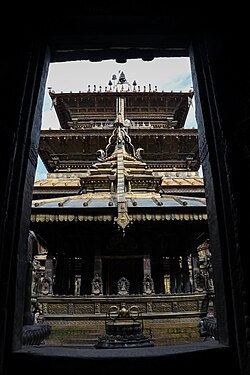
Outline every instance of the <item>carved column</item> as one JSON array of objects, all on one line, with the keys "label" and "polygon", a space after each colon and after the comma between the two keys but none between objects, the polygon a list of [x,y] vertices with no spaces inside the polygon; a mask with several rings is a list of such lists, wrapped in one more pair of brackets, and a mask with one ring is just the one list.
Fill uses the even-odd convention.
[{"label": "carved column", "polygon": [[54,293],[57,294],[63,294],[63,272],[64,254],[61,252],[59,252],[57,256],[56,266],[55,271],[55,278]]},{"label": "carved column", "polygon": [[187,255],[186,254],[182,256],[182,266],[183,284],[183,291],[184,293],[188,293],[191,292],[191,286],[189,272],[189,268]]},{"label": "carved column", "polygon": [[92,289],[91,294],[94,295],[101,295],[103,294],[103,290],[102,271],[102,260],[98,250],[94,258],[94,276],[92,282]]},{"label": "carved column", "polygon": [[176,257],[175,257],[174,261],[176,273],[176,291],[177,293],[181,293],[182,291],[182,284],[181,286],[182,278],[182,271],[180,266],[181,266],[182,259],[181,258],[183,257],[178,256]]},{"label": "carved column", "polygon": [[37,247],[37,241],[34,233],[30,231],[29,234],[28,241],[27,254],[25,267],[26,269],[26,277],[25,292],[24,309],[23,324],[25,325],[29,324],[33,324],[34,319],[31,310],[31,295],[32,289],[31,291],[32,285],[32,257],[35,252],[35,247]]},{"label": "carved column", "polygon": [[201,289],[199,284],[200,284],[199,280],[200,272],[200,268],[199,257],[196,249],[192,254],[192,265],[193,279],[193,283],[194,291],[198,291]]},{"label": "carved column", "polygon": [[97,251],[94,258],[94,275],[97,274],[102,278],[102,259],[99,251]]},{"label": "carved column", "polygon": [[143,255],[143,276],[149,275],[151,278],[151,264],[150,255],[147,253]]},{"label": "carved column", "polygon": [[171,273],[170,277],[171,283],[171,293],[180,293],[181,291],[181,276],[180,261],[180,257],[178,256],[174,256],[176,257],[170,257],[170,263]]},{"label": "carved column", "polygon": [[153,294],[154,292],[154,285],[153,280],[151,274],[151,263],[150,256],[148,252],[145,252],[143,256],[143,294],[148,294],[146,295]]},{"label": "carved column", "polygon": [[68,255],[67,253],[63,253],[62,256],[62,266],[61,283],[62,289],[61,294],[69,294],[69,260]]},{"label": "carved column", "polygon": [[45,260],[45,275],[43,280],[42,293],[45,294],[53,294],[53,260],[50,258]]},{"label": "carved column", "polygon": [[164,292],[165,294],[169,294],[171,293],[170,276],[171,271],[170,270],[170,260],[169,256],[165,257],[163,259],[164,265],[163,263],[164,279]]}]

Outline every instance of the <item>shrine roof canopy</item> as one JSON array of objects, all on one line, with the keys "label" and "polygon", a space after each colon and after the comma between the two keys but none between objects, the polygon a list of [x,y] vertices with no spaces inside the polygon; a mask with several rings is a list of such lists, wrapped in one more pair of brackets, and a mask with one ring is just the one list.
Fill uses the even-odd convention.
[{"label": "shrine roof canopy", "polygon": [[[51,199],[33,200],[32,207],[31,221],[99,221],[115,221],[118,206],[116,197],[109,193],[89,193],[80,195]],[[200,198],[170,195],[166,196],[161,196],[158,194],[146,193],[144,194],[127,194],[126,199],[128,209],[128,213],[130,221],[151,220],[207,220],[206,205],[205,198]]]}]

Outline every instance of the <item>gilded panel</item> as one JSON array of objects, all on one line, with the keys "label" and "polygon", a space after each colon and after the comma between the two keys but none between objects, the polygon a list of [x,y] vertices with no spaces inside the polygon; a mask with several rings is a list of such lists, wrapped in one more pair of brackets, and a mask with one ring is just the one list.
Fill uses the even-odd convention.
[{"label": "gilded panel", "polygon": [[205,300],[199,300],[198,303],[198,307],[199,311],[204,312],[206,312],[208,308],[208,299],[203,299]]},{"label": "gilded panel", "polygon": [[172,310],[172,306],[171,302],[155,302],[157,303],[152,303],[152,306],[153,312],[171,312]]},{"label": "gilded panel", "polygon": [[51,320],[51,319],[47,321],[50,325],[56,329],[56,328],[65,327],[73,328],[77,327],[84,328],[88,327],[91,328],[95,328],[102,329],[103,325],[104,327],[104,322],[102,321],[96,320],[90,321],[92,320],[72,320],[74,321],[66,320]]},{"label": "gilded panel", "polygon": [[147,312],[146,304],[142,304],[134,303],[135,304],[131,303],[128,303],[127,306],[129,308],[132,306],[137,306],[140,312],[143,313]]},{"label": "gilded panel", "polygon": [[182,311],[197,311],[197,301],[185,301],[183,302],[179,302],[179,309],[180,313]]},{"label": "gilded panel", "polygon": [[95,309],[94,308],[94,304],[75,304],[75,314],[94,314]]},{"label": "gilded panel", "polygon": [[108,313],[109,310],[111,306],[115,305],[115,303],[109,303],[111,304],[104,303],[102,304],[101,304],[100,308],[100,312],[103,313]]},{"label": "gilded panel", "polygon": [[70,314],[74,314],[74,304],[73,303],[69,303],[68,306],[68,313]]},{"label": "gilded panel", "polygon": [[101,304],[99,303],[95,303],[95,313],[101,313]]},{"label": "gilded panel", "polygon": [[53,304],[48,304],[47,309],[47,313],[50,314],[67,314],[68,312],[68,305],[66,304],[55,304],[51,303]]}]

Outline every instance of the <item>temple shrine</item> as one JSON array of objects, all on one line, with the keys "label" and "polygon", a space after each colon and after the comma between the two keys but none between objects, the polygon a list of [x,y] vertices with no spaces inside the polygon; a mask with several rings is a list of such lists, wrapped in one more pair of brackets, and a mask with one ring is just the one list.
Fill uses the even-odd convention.
[{"label": "temple shrine", "polygon": [[130,85],[123,71],[113,75],[105,88],[95,86],[84,92],[55,93],[51,88],[49,93],[60,124],[60,130],[41,130],[39,154],[48,172],[47,179],[36,181],[34,185],[30,229],[37,242],[33,250],[32,302],[36,309],[37,316],[53,328],[46,344],[59,345],[94,346],[98,338],[105,334],[105,321],[110,308],[125,306],[128,310],[134,305],[140,313],[145,333],[150,335],[155,345],[172,345],[203,340],[199,333],[199,321],[207,315],[214,291],[213,287],[206,206],[203,181],[199,173],[200,164],[198,142],[198,130],[185,128],[185,123],[194,92],[159,92],[156,86],[140,87],[135,81]]}]

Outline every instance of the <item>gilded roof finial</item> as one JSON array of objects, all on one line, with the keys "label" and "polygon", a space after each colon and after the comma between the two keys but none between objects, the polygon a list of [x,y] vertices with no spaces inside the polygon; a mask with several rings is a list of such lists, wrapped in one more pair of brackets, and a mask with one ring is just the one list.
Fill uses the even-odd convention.
[{"label": "gilded roof finial", "polygon": [[128,83],[126,79],[125,75],[123,71],[121,71],[120,74],[118,82],[121,84]]},{"label": "gilded roof finial", "polygon": [[124,72],[119,70],[118,73],[119,74],[118,77],[114,74],[113,73],[112,78],[109,82],[110,89],[111,91],[111,87],[113,84],[113,90],[118,91],[116,92],[123,91],[130,91],[131,84],[127,81],[126,77]]}]

